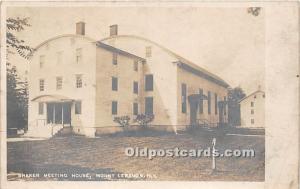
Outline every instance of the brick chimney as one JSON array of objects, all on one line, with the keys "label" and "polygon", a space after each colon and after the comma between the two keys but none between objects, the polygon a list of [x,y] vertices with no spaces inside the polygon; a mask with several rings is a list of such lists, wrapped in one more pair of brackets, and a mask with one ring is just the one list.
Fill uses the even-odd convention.
[{"label": "brick chimney", "polygon": [[85,23],[81,21],[81,22],[76,23],[76,34],[79,35],[85,35]]},{"label": "brick chimney", "polygon": [[110,28],[110,36],[113,36],[118,35],[118,25],[114,24],[116,25],[111,25]]}]

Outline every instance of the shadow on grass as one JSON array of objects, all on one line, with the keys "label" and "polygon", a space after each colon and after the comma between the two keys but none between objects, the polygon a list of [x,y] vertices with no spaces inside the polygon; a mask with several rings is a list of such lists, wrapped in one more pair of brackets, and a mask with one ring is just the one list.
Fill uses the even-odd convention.
[{"label": "shadow on grass", "polygon": [[170,131],[158,130],[151,128],[144,127],[137,130],[125,130],[121,132],[118,132],[110,134],[105,134],[105,136],[112,137],[152,137],[168,135],[174,135],[175,133]]}]

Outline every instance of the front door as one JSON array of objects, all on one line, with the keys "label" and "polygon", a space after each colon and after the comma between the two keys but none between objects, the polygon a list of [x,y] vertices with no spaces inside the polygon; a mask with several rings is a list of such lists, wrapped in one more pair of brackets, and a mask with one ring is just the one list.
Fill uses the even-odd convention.
[{"label": "front door", "polygon": [[71,103],[63,103],[63,124],[67,126],[69,126],[67,125],[71,126]]},{"label": "front door", "polygon": [[198,110],[199,100],[198,98],[194,98],[190,97],[189,99],[190,111],[190,125],[192,126],[196,126],[197,124],[197,116]]},{"label": "front door", "polygon": [[59,102],[56,102],[52,103],[47,103],[47,123],[49,124],[51,123],[56,124],[71,125],[71,103],[67,102],[62,102],[64,103]]}]

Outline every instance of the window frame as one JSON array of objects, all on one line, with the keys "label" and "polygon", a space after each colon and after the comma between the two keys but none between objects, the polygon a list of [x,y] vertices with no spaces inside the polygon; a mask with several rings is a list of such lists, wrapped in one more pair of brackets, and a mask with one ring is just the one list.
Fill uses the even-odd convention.
[{"label": "window frame", "polygon": [[145,49],[145,57],[147,58],[152,57],[152,47],[150,46],[146,46]]},{"label": "window frame", "polygon": [[212,114],[211,113],[211,93],[212,92],[208,91],[207,98],[208,98],[207,102],[208,110],[208,115]]},{"label": "window frame", "polygon": [[57,77],[56,78],[56,90],[61,90],[63,86],[62,87],[63,83],[63,77],[59,76]]},{"label": "window frame", "polygon": [[44,113],[44,103],[43,102],[39,102],[38,105],[38,113],[39,115],[43,115]]},{"label": "window frame", "polygon": [[[145,77],[145,91],[153,91],[154,85],[154,78],[153,74],[146,74]],[[148,83],[151,82],[150,84]],[[150,82],[149,80],[150,78]]]},{"label": "window frame", "polygon": [[[227,114],[226,104],[224,107],[224,115],[228,115]],[[227,101],[227,97],[225,95],[224,97],[224,102],[226,102]]]},{"label": "window frame", "polygon": [[[204,107],[203,109],[204,105],[203,101],[204,103],[203,99],[200,99],[199,108],[199,114],[203,114],[204,112]],[[204,90],[201,88],[199,88],[199,93],[202,97],[204,93]]]},{"label": "window frame", "polygon": [[83,88],[83,75],[81,74],[77,74],[75,76],[76,80],[76,84],[75,82],[76,85],[76,88]]},{"label": "window frame", "polygon": [[118,54],[114,52],[113,54],[112,52],[112,64],[114,65],[118,65]]},{"label": "window frame", "polygon": [[181,86],[181,113],[182,113],[186,114],[187,112],[187,85],[184,83],[182,83]]},{"label": "window frame", "polygon": [[134,71],[138,72],[139,71],[138,60],[134,60],[134,65],[133,63],[134,67]]},{"label": "window frame", "polygon": [[216,92],[215,94],[215,115],[219,114],[218,113],[218,96]]},{"label": "window frame", "polygon": [[138,94],[139,92],[139,86],[137,81],[134,81],[133,84],[133,92],[134,94]]},{"label": "window frame", "polygon": [[111,82],[112,80],[111,87],[112,91],[118,91],[118,77],[112,76]]},{"label": "window frame", "polygon": [[40,92],[45,91],[45,79],[39,79],[39,90]]},{"label": "window frame", "polygon": [[[154,115],[154,101],[153,97],[152,97],[148,96],[150,97],[145,97],[145,114],[148,115]],[[149,113],[149,109],[147,105],[149,105],[149,102],[152,102],[150,103],[151,105],[150,110],[151,110]]]},{"label": "window frame", "polygon": [[111,106],[111,114],[114,115],[118,115],[118,101],[112,101]]},{"label": "window frame", "polygon": [[81,100],[77,100],[77,102],[76,100],[74,104],[75,108],[74,107],[75,110],[75,114],[77,115],[81,115],[82,113],[82,101]]},{"label": "window frame", "polygon": [[133,105],[133,115],[138,115],[139,113],[139,106],[137,102],[134,102]]}]

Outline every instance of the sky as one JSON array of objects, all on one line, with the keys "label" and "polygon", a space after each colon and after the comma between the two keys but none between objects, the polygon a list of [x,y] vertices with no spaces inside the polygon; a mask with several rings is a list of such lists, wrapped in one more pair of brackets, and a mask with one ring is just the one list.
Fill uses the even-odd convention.
[{"label": "sky", "polygon": [[[118,24],[120,35],[135,35],[147,38],[158,43],[207,70],[219,76],[227,82],[232,87],[241,87],[248,95],[257,89],[260,84],[264,90],[265,54],[265,23],[264,10],[262,9],[259,15],[255,16],[247,12],[247,7],[228,8],[214,7],[192,7],[187,6],[183,7],[9,7],[7,10],[7,17],[29,17],[29,23],[32,25],[16,35],[21,39],[25,40],[28,45],[35,47],[44,41],[55,36],[65,34],[75,34],[75,23],[81,21],[86,22],[86,36],[99,40],[109,36],[109,25]],[[17,55],[13,55],[10,59],[13,64],[16,65],[21,76],[27,69],[29,62],[21,58]]]}]

